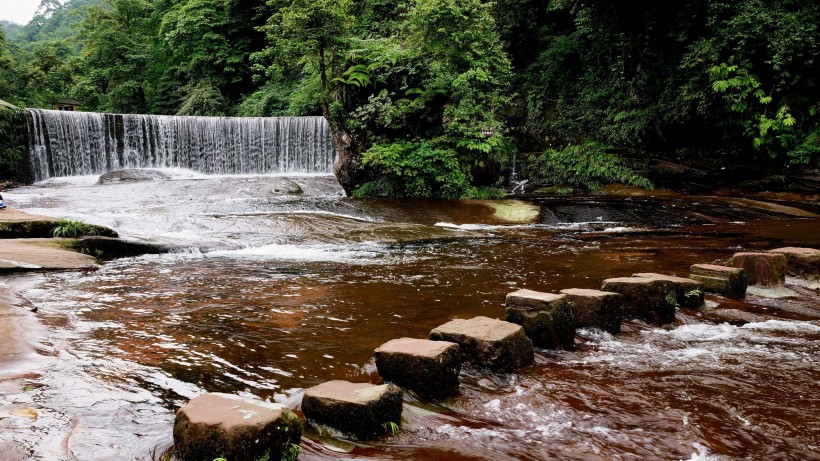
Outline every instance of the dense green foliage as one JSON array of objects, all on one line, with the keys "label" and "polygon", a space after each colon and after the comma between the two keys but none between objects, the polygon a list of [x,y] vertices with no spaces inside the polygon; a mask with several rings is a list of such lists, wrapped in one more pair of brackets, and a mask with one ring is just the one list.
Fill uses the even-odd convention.
[{"label": "dense green foliage", "polygon": [[582,186],[592,189],[596,189],[610,183],[620,183],[647,188],[651,188],[652,184],[629,167],[624,166],[618,156],[607,152],[603,145],[594,142],[590,142],[582,145],[573,145],[561,150],[549,148],[541,154],[528,157],[522,166],[522,174],[538,182]]},{"label": "dense green foliage", "polygon": [[623,166],[610,147],[644,158],[651,152],[721,152],[725,162],[754,162],[766,167],[818,165],[820,150],[820,2],[805,0],[681,0],[672,2],[584,0],[180,0],[44,0],[38,15],[26,26],[1,23],[7,37],[0,35],[0,98],[21,106],[48,107],[55,97],[81,100],[83,110],[198,115],[325,115],[332,125],[338,145],[358,161],[355,195],[456,198],[488,194],[486,186],[503,186],[516,153],[527,153],[522,170],[531,180],[594,187],[613,180],[648,186],[635,172]]},{"label": "dense green foliage", "polygon": [[16,108],[3,106],[0,102],[0,178],[8,178],[26,182],[30,173],[24,166],[24,157],[27,141],[26,125],[27,121],[27,116],[25,111]]}]

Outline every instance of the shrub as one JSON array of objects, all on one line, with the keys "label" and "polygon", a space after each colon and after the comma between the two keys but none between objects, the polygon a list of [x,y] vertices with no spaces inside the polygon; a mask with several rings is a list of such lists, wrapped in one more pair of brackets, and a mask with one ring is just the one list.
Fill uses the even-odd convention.
[{"label": "shrub", "polygon": [[62,219],[52,231],[52,236],[57,237],[74,238],[89,235],[97,235],[98,232],[96,227],[78,220]]},{"label": "shrub", "polygon": [[431,140],[423,140],[415,142],[402,141],[385,144],[375,144],[363,156],[363,164],[377,168],[382,173],[379,181],[367,183],[357,188],[353,193],[357,196],[384,196],[422,198],[457,199],[470,196],[474,189],[470,185],[471,176],[465,162],[460,161],[456,150]]}]

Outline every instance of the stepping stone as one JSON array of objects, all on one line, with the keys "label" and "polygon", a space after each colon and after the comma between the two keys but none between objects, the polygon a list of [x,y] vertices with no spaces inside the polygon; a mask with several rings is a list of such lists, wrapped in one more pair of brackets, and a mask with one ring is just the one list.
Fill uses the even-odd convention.
[{"label": "stepping stone", "polygon": [[499,370],[509,370],[534,363],[533,343],[525,334],[521,325],[485,317],[477,317],[468,320],[459,319],[453,320],[432,330],[428,338],[435,341],[450,341],[458,344],[461,351],[462,361]]},{"label": "stepping stone", "polygon": [[452,342],[410,338],[401,338],[389,341],[378,348],[374,352],[376,364],[379,374],[384,380],[395,383],[402,387],[412,390],[423,396],[438,399],[458,394],[459,384],[458,376],[461,369],[461,358],[458,344]]},{"label": "stepping stone", "polygon": [[820,282],[820,250],[811,248],[787,247],[769,250],[769,253],[784,254],[787,264],[786,271],[787,275],[806,279],[811,282],[815,282],[815,289],[820,288],[816,282]]},{"label": "stepping stone", "polygon": [[566,299],[572,306],[575,318],[575,327],[596,327],[613,334],[620,334],[623,312],[623,296],[618,293],[589,289],[574,289],[562,289],[560,293],[566,295]]},{"label": "stepping stone", "polygon": [[[682,291],[683,286],[681,280],[686,280],[700,288],[700,283],[687,279],[669,280],[669,277],[656,274],[635,274],[641,276],[613,278],[604,280],[602,287],[603,291],[620,293],[623,297],[623,316],[639,318],[653,324],[662,325],[675,322],[675,312],[679,302],[678,291]],[[687,304],[694,305],[695,301],[691,301]],[[699,298],[703,300],[703,296],[701,291]]]},{"label": "stepping stone", "polygon": [[400,424],[402,409],[403,392],[395,386],[389,384],[377,385],[336,380],[323,383],[307,389],[302,400],[301,409],[307,419],[326,425],[362,440],[367,440],[387,432],[391,423]]},{"label": "stepping stone", "polygon": [[506,321],[522,326],[526,335],[530,338],[535,346],[552,349],[561,349],[570,350],[574,348],[575,323],[573,310],[565,295],[539,292],[526,289],[521,289],[506,296]]},{"label": "stepping stone", "polygon": [[787,259],[783,254],[775,253],[760,253],[742,252],[740,253],[735,253],[732,258],[732,266],[738,268],[742,268],[747,276],[747,281],[749,285],[773,286],[780,286],[784,284],[787,267]]},{"label": "stepping stone", "polygon": [[249,459],[253,460],[267,456],[271,459],[279,459],[288,451],[292,444],[299,444],[301,439],[301,425],[298,417],[284,406],[223,393],[209,393],[194,398],[177,412],[173,430],[175,460],[190,461],[211,460],[222,456],[230,460]]},{"label": "stepping stone", "polygon": [[655,273],[637,273],[632,275],[634,277],[649,278],[654,280],[667,282],[674,288],[677,304],[681,307],[693,309],[698,309],[703,307],[705,303],[702,283],[691,279]]},{"label": "stepping stone", "polygon": [[706,264],[696,264],[691,266],[690,271],[690,278],[703,284],[703,290],[717,293],[725,297],[733,299],[744,299],[747,287],[747,280],[744,270],[740,268]]}]

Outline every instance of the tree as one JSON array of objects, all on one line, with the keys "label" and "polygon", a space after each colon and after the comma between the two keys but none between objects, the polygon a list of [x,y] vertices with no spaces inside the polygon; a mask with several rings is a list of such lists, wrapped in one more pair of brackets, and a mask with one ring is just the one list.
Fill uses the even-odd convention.
[{"label": "tree", "polygon": [[154,56],[151,41],[150,17],[153,11],[152,4],[146,0],[106,0],[107,8],[96,6],[89,9],[86,17],[80,27],[80,36],[85,44],[82,56],[84,68],[88,69],[76,86],[80,99],[92,101],[96,100],[98,110],[126,113],[146,113],[149,105],[150,81],[146,78]]},{"label": "tree", "polygon": [[[197,115],[211,115],[224,114],[226,103],[233,104],[249,89],[251,72],[249,62],[252,40],[256,33],[250,24],[243,22],[241,15],[235,15],[228,2],[221,0],[186,0],[175,5],[163,15],[160,30],[163,43],[184,79],[188,82],[182,103],[185,109],[180,112],[188,113],[194,106],[205,111]],[[213,105],[204,101],[203,97],[214,97]],[[210,108],[217,112],[207,112]]]}]

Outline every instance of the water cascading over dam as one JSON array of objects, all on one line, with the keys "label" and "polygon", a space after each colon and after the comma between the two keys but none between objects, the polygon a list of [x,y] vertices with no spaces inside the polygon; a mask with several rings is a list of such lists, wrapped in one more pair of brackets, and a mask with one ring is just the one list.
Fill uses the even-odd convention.
[{"label": "water cascading over dam", "polygon": [[195,117],[91,113],[29,109],[30,153],[35,180],[39,181],[53,177],[99,174],[123,168],[185,168],[206,174],[331,174],[336,155],[332,143],[329,126],[323,117],[273,117],[269,118]]}]

